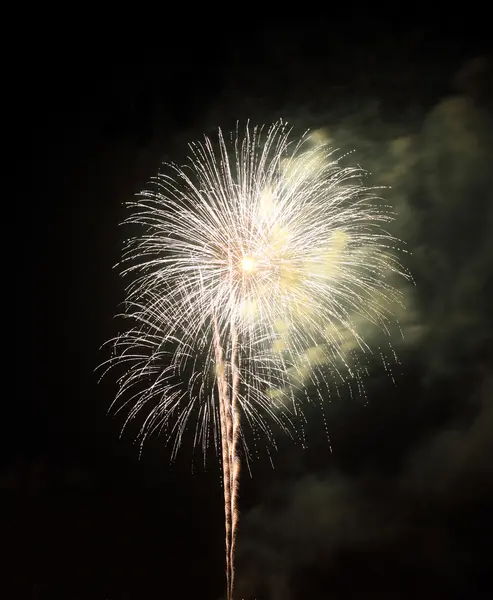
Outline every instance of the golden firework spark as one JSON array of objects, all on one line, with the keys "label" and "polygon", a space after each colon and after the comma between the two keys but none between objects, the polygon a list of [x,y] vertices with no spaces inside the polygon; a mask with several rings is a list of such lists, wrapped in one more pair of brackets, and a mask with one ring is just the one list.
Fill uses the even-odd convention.
[{"label": "golden firework spark", "polygon": [[267,129],[247,127],[227,140],[219,129],[217,144],[210,139],[191,145],[191,156],[187,167],[168,166],[132,204],[127,223],[141,228],[139,234],[128,241],[121,262],[123,274],[130,277],[125,315],[133,324],[115,340],[115,353],[108,365],[125,364],[117,399],[124,398],[129,409],[127,422],[144,412],[141,441],[157,428],[166,430],[175,455],[191,417],[196,418],[195,443],[205,451],[212,435],[221,452],[224,485],[228,599],[233,598],[239,467],[238,443],[243,437],[239,419],[274,443],[273,424],[292,433],[303,407],[298,391],[313,386],[319,390],[343,369],[358,376],[347,360],[349,349],[370,350],[359,325],[365,321],[386,330],[392,318],[392,305],[402,299],[390,282],[389,275],[406,275],[397,258],[398,241],[383,228],[394,217],[361,182],[362,169],[344,167],[324,143],[305,136],[297,143],[290,142],[290,129],[281,121]]}]

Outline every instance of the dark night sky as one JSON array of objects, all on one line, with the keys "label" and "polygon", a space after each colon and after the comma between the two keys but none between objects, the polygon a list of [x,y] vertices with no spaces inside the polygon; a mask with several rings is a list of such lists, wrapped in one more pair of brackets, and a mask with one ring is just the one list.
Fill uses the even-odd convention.
[{"label": "dark night sky", "polygon": [[385,373],[373,372],[368,383],[368,404],[347,398],[330,406],[327,413],[332,450],[315,426],[308,451],[281,441],[274,472],[266,459],[254,464],[253,478],[243,476],[238,557],[238,591],[250,600],[345,598],[485,598],[491,596],[492,528],[493,382],[491,274],[493,266],[492,97],[493,65],[480,17],[412,23],[352,16],[353,22],[318,19],[306,24],[247,25],[209,23],[183,30],[166,23],[166,32],[108,37],[85,26],[77,36],[54,34],[31,46],[31,61],[18,83],[21,122],[28,124],[21,164],[19,215],[8,231],[25,253],[16,281],[18,367],[11,392],[4,395],[0,487],[6,503],[0,528],[4,556],[0,595],[5,598],[119,600],[164,597],[219,599],[223,591],[222,494],[216,462],[191,469],[191,453],[185,449],[173,466],[160,439],[151,439],[140,460],[130,432],[119,440],[121,421],[106,414],[115,389],[110,380],[98,385],[93,371],[102,358],[97,348],[116,331],[113,316],[123,298],[123,285],[113,268],[121,246],[123,204],[151,177],[162,159],[183,160],[187,143],[220,126],[228,130],[239,118],[265,124],[283,116],[300,130],[326,128],[341,149],[354,149],[357,161],[371,170],[376,182],[393,186],[389,196],[399,212],[398,233],[414,251],[409,263],[417,282],[398,352],[402,362],[395,387]]}]

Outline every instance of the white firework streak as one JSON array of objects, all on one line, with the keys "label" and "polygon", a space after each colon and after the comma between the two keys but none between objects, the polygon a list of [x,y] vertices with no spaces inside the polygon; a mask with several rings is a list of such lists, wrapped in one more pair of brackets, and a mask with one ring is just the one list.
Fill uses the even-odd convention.
[{"label": "white firework streak", "polygon": [[238,440],[246,441],[240,428],[240,414],[255,432],[263,432],[267,442],[275,443],[272,424],[292,435],[301,416],[300,392],[313,387],[318,393],[344,370],[355,378],[359,370],[349,362],[350,349],[371,352],[358,326],[364,321],[386,331],[393,318],[392,306],[402,302],[401,292],[390,283],[396,275],[410,278],[398,259],[400,244],[384,227],[395,217],[362,182],[363,170],[345,167],[326,144],[311,142],[308,134],[291,143],[289,127],[281,121],[268,128],[247,126],[226,140],[219,129],[217,144],[206,137],[202,143],[190,144],[191,154],[187,167],[169,165],[131,205],[131,215],[125,222],[141,229],[138,235],[127,242],[121,264],[123,275],[130,276],[125,315],[134,324],[114,341],[115,353],[106,365],[125,365],[115,403],[123,397],[130,408],[126,424],[143,411],[146,416],[140,432],[142,443],[152,431],[165,429],[175,455],[191,417],[196,419],[195,444],[203,446],[204,456],[212,431],[215,445],[221,449],[225,501],[227,598],[233,598],[239,467]]}]

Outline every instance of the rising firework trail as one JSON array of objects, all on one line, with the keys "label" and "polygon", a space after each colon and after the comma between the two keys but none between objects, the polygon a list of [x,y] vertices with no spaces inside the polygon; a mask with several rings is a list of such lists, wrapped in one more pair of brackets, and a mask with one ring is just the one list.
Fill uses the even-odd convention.
[{"label": "rising firework trail", "polygon": [[123,275],[129,276],[125,315],[132,325],[114,340],[114,352],[107,366],[123,365],[116,402],[129,408],[126,424],[142,412],[144,418],[140,433],[142,443],[154,430],[164,431],[174,457],[189,426],[195,430],[194,443],[205,453],[211,440],[220,452],[225,504],[227,600],[234,598],[234,559],[238,519],[239,445],[242,441],[244,461],[251,460],[243,423],[253,431],[255,443],[275,444],[275,432],[280,429],[298,436],[304,405],[313,398],[322,399],[322,392],[332,381],[360,380],[359,357],[371,353],[367,332],[369,326],[388,332],[393,319],[392,307],[403,299],[393,283],[396,276],[408,277],[397,258],[400,243],[384,228],[394,217],[362,182],[363,172],[358,168],[344,167],[328,146],[305,135],[297,142],[290,141],[291,130],[281,121],[268,128],[246,128],[226,138],[220,130],[217,138],[190,145],[191,153],[187,167],[168,165],[130,205],[131,213],[126,223],[138,232],[127,242],[120,265]]}]

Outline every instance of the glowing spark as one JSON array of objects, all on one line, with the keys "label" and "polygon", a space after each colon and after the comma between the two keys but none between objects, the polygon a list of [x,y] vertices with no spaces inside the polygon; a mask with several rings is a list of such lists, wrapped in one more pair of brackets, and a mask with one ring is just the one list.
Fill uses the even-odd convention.
[{"label": "glowing spark", "polygon": [[242,270],[248,273],[253,272],[256,268],[256,264],[253,258],[249,257],[250,256],[246,256],[242,258],[241,266]]},{"label": "glowing spark", "polygon": [[152,431],[164,429],[176,455],[189,421],[196,419],[195,443],[205,452],[211,438],[220,449],[223,473],[226,531],[227,599],[233,597],[239,467],[238,442],[242,440],[247,461],[249,454],[240,420],[253,430],[256,441],[262,433],[273,444],[276,427],[293,435],[303,419],[301,391],[309,401],[308,387],[316,388],[317,403],[329,381],[360,377],[356,354],[369,351],[365,335],[370,323],[388,332],[392,303],[400,301],[400,294],[391,284],[390,275],[400,274],[407,278],[396,257],[397,241],[382,227],[394,218],[361,183],[361,169],[342,167],[325,144],[315,141],[310,147],[307,136],[293,146],[289,139],[290,130],[281,121],[268,129],[248,127],[227,142],[220,130],[217,144],[206,137],[203,143],[192,144],[188,168],[172,166],[168,172],[159,174],[133,204],[127,223],[141,228],[141,233],[128,241],[122,260],[123,274],[133,276],[127,290],[126,316],[134,323],[115,340],[115,353],[108,366],[124,365],[116,401],[125,396],[129,411],[126,423],[141,413],[146,414],[140,433],[142,443]]}]

